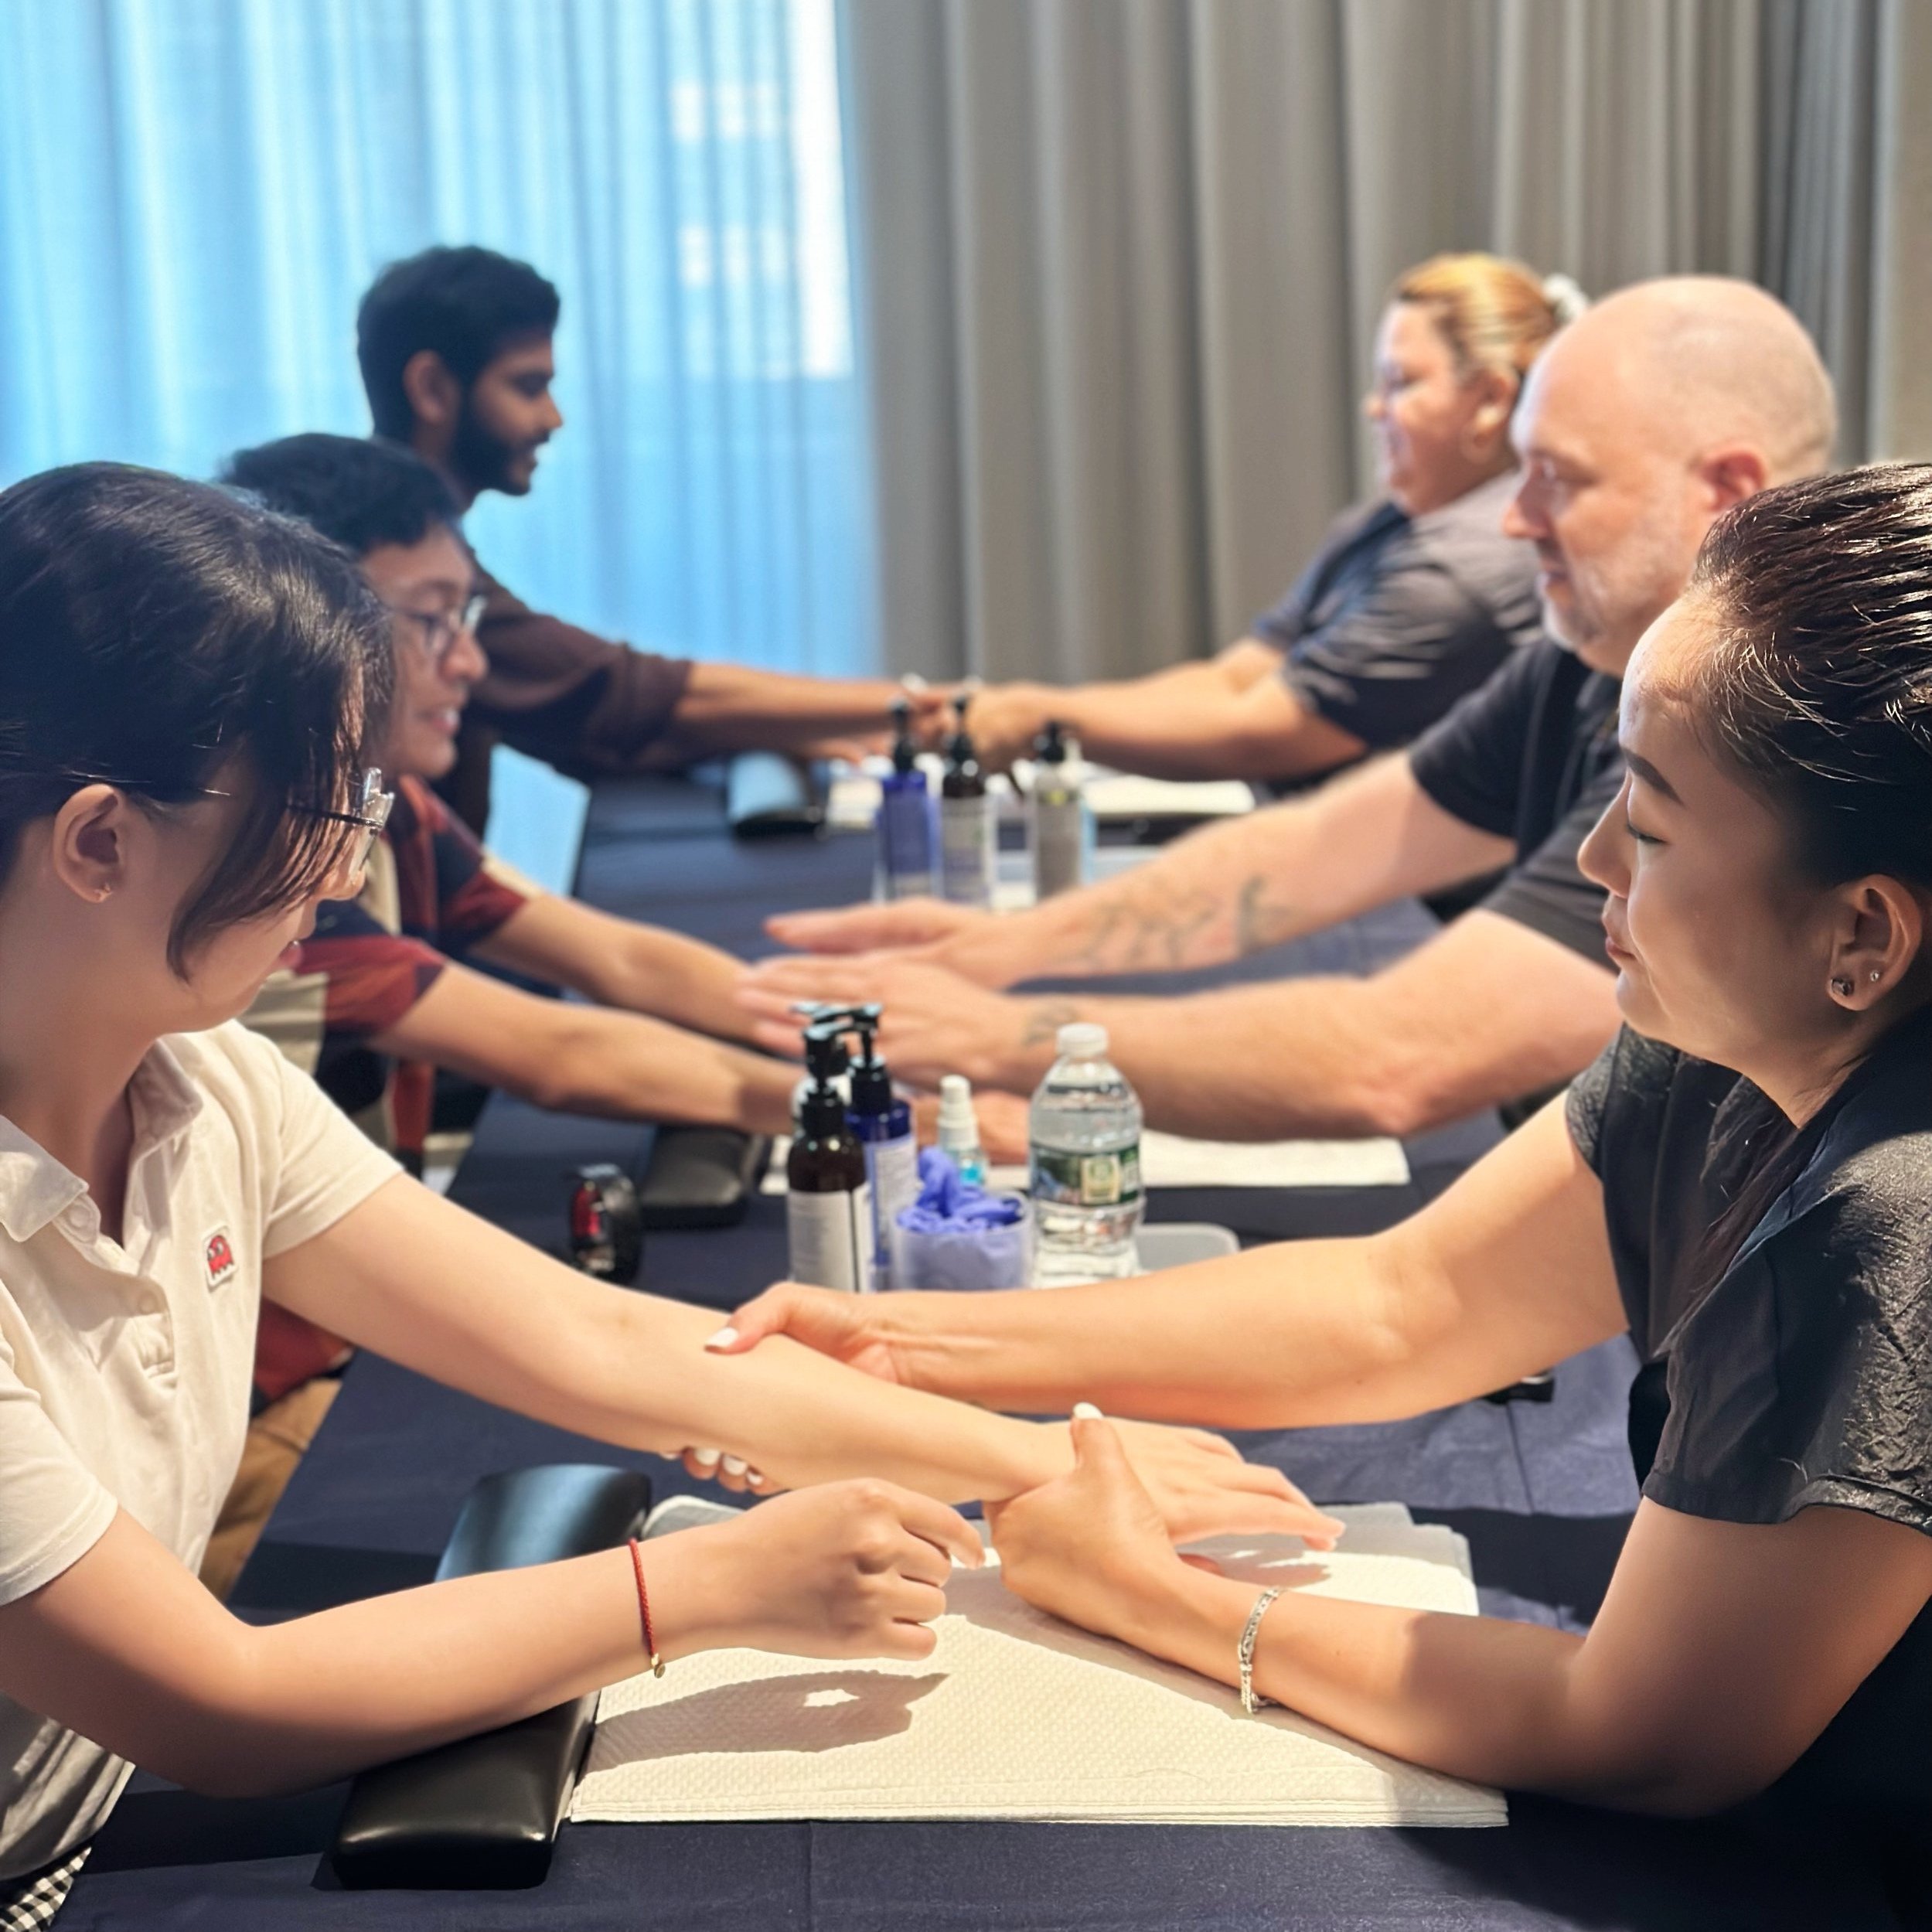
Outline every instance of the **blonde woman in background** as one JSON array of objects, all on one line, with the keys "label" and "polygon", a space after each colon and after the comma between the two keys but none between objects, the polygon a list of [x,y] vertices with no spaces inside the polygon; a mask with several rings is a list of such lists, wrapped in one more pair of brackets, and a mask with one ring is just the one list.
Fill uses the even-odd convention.
[{"label": "blonde woman in background", "polygon": [[1363,405],[1375,436],[1378,495],[1342,514],[1290,592],[1220,655],[1133,680],[1061,688],[1024,681],[982,689],[972,700],[968,722],[983,761],[997,768],[1023,755],[1048,718],[1059,719],[1101,762],[1157,776],[1304,782],[1414,738],[1538,631],[1532,547],[1501,533],[1501,516],[1515,485],[1508,424],[1525,377],[1542,347],[1583,303],[1573,284],[1489,254],[1441,254],[1406,272],[1395,284],[1376,331],[1373,381]]}]

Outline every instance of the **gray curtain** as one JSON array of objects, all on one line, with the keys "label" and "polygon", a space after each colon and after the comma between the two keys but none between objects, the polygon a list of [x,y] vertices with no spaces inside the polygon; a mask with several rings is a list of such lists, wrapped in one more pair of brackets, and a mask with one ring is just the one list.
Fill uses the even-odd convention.
[{"label": "gray curtain", "polygon": [[1699,269],[1752,276],[1786,298],[1814,332],[1842,387],[1845,457],[1932,452],[1932,372],[1912,332],[1932,311],[1932,5],[1922,0],[841,0],[860,325],[874,394],[882,633],[898,666],[1064,680],[1133,673],[1216,648],[1279,594],[1369,473],[1357,411],[1375,319],[1393,275],[1437,250],[1489,247],[1571,274],[1594,292],[1651,274]]}]

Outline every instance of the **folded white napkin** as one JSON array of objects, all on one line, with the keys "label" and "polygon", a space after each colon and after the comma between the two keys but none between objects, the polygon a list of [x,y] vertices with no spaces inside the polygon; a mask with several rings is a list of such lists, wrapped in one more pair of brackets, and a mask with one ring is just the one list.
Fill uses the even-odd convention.
[{"label": "folded white napkin", "polygon": [[[606,1689],[589,1757],[571,1810],[577,1821],[858,1818],[973,1818],[1274,1825],[1502,1825],[1508,1818],[1501,1794],[1401,1763],[1276,1708],[1245,1718],[1234,1690],[1058,1622],[1005,1590],[994,1566],[954,1573],[933,1656],[918,1662],[827,1663],[740,1650],[709,1652]],[[1324,1595],[1467,1614],[1477,1607],[1465,1542],[1446,1528],[1414,1525],[1399,1504],[1335,1511],[1351,1525],[1341,1551],[1312,1555],[1294,1538],[1219,1538],[1205,1545],[1232,1574]],[[660,1529],[702,1520],[711,1506],[680,1499],[653,1518]]]}]

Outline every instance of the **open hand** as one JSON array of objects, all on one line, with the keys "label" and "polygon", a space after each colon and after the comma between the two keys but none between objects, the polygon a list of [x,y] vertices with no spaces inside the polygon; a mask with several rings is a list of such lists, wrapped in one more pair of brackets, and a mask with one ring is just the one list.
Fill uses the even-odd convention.
[{"label": "open hand", "polygon": [[878,1048],[899,1078],[915,1086],[933,1088],[946,1072],[964,1072],[980,1086],[1002,1084],[1012,1047],[1025,1030],[1022,1009],[1016,1002],[977,987],[943,968],[886,953],[840,959],[799,955],[763,961],[740,976],[736,995],[738,1003],[755,1017],[754,1039],[772,1051],[796,1055],[803,1021],[793,1006],[804,1001],[847,1004],[876,1000],[883,1008]]},{"label": "open hand", "polygon": [[[1227,1440],[1207,1430],[1117,1419],[1107,1426],[1170,1542],[1181,1543],[1222,1533],[1293,1535],[1316,1549],[1331,1548],[1344,1525],[1319,1509],[1277,1469],[1245,1461]],[[1079,1416],[1075,1416],[1075,1443],[1079,1440]]]},{"label": "open hand", "polygon": [[776,914],[765,920],[765,932],[781,944],[799,952],[836,954],[925,949],[992,915],[983,911],[929,897],[917,897],[882,903],[862,903],[842,908]]}]

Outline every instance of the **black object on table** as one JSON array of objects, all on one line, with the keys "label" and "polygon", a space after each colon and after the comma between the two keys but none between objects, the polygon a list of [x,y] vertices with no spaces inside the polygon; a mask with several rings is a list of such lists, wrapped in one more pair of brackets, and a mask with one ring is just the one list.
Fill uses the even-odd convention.
[{"label": "black object on table", "polygon": [[825,819],[823,800],[815,775],[799,762],[777,752],[766,751],[739,754],[730,761],[727,775],[726,815],[731,832],[740,839],[815,835]]},{"label": "black object on table", "polygon": [[[1324,1932],[1526,1932],[1526,1928],[1658,1932],[1875,1932],[1900,1924],[1873,1869],[1794,1834],[1768,1842],[1732,1821],[1675,1824],[1512,1795],[1507,1829],[1473,1831],[837,1822],[564,1827],[541,1893],[337,1893],[323,1860],[343,1790],[270,1803],[201,1801],[138,1779],[104,1831],[62,1918],[62,1932],[111,1927],[453,1929],[637,1927],[642,1932],[903,1932],[908,1925],[1034,1932],[1240,1932],[1278,1925]],[[1242,1437],[1247,1453],[1283,1468],[1323,1501],[1400,1500],[1469,1537],[1484,1610],[1574,1629],[1593,1613],[1635,1501],[1624,1426],[1631,1353],[1617,1341],[1561,1365],[1549,1404],[1473,1402],[1400,1423]],[[428,1579],[464,1497],[481,1474],[552,1461],[643,1468],[650,1459],[535,1424],[367,1357],[353,1364],[336,1405],[237,1590],[244,1614],[280,1615]],[[761,948],[761,914],[861,897],[870,884],[869,841],[734,843],[716,789],[657,779],[601,786],[593,802],[579,884],[585,897],[751,952]],[[499,1097],[486,1110],[456,1192],[490,1219],[555,1249],[560,1174],[595,1159],[642,1171],[649,1129],[538,1113]],[[1371,1232],[1412,1211],[1491,1143],[1494,1125],[1479,1121],[1409,1142],[1407,1187],[1164,1194],[1156,1218],[1218,1221],[1260,1239]],[[738,1228],[653,1238],[649,1286],[726,1310],[783,1271],[783,1203],[757,1198]],[[1246,965],[1245,972],[1367,970],[1434,929],[1419,908],[1404,907]],[[697,1490],[676,1466],[653,1463],[660,1494]]]},{"label": "black object on table", "polygon": [[[501,1728],[363,1772],[352,1784],[329,1858],[336,1876],[347,1888],[505,1889],[534,1886],[548,1874],[554,1842],[595,1719],[596,1695],[585,1695]],[[652,1484],[642,1473],[597,1465],[546,1465],[486,1477],[467,1498],[435,1573],[437,1580],[543,1563],[617,1547],[640,1531],[651,1503]]]}]

